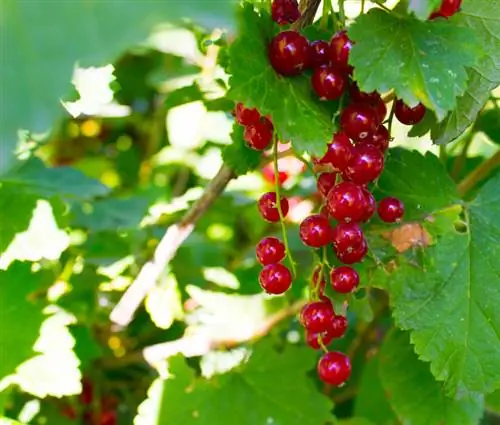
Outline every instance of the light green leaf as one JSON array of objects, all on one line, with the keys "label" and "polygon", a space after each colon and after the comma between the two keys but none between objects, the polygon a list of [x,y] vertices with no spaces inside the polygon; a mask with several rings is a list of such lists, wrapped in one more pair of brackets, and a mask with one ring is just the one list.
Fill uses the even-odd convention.
[{"label": "light green leaf", "polygon": [[409,0],[408,5],[408,10],[413,12],[418,19],[423,20],[427,20],[432,11],[438,8],[442,1],[443,0]]},{"label": "light green leaf", "polygon": [[478,424],[483,414],[483,398],[478,395],[472,397],[455,400],[444,395],[441,384],[435,381],[429,370],[429,365],[420,361],[414,352],[409,340],[408,334],[398,331],[393,331],[387,338],[382,346],[380,354],[380,375],[383,387],[389,395],[388,400],[402,423],[416,425],[439,425],[443,424],[464,425]]},{"label": "light green leaf", "polygon": [[456,97],[463,94],[467,86],[467,77],[466,67],[474,65],[481,52],[481,46],[476,39],[472,30],[444,20],[422,22],[410,16],[400,17],[387,13],[380,9],[372,9],[366,14],[359,17],[349,28],[349,36],[355,42],[350,55],[350,62],[355,68],[354,77],[363,91],[369,92],[376,90],[383,93],[393,88],[398,98],[402,98],[406,103],[413,105],[420,102],[436,112],[439,119],[443,120],[448,112],[456,107]]}]

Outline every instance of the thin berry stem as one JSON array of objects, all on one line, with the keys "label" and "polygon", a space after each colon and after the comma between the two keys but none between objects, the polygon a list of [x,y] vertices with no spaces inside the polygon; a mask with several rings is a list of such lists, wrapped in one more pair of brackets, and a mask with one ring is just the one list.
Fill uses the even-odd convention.
[{"label": "thin berry stem", "polygon": [[361,0],[361,14],[364,14],[365,12],[365,0]]},{"label": "thin berry stem", "polygon": [[341,23],[341,29],[343,29],[346,27],[346,23],[345,8],[344,6],[345,0],[339,0],[339,15]]},{"label": "thin berry stem", "polygon": [[388,120],[388,132],[390,137],[392,137],[392,128],[395,111],[395,108],[396,102],[394,101],[391,108]]},{"label": "thin berry stem", "polygon": [[285,246],[285,252],[291,267],[292,274],[295,278],[296,274],[296,268],[291,251],[289,247],[288,239],[287,235],[286,226],[284,220],[284,215],[282,211],[281,205],[280,186],[279,178],[278,155],[278,139],[275,135],[273,143],[273,159],[275,180],[276,204],[277,209],[280,217],[280,221],[282,232],[283,242]]},{"label": "thin berry stem", "polygon": [[320,24],[321,28],[326,29],[327,29],[328,25],[328,19],[331,9],[331,0],[323,0],[322,16],[321,19]]},{"label": "thin berry stem", "polygon": [[329,351],[327,347],[325,345],[322,339],[322,336],[320,335],[318,335],[318,344],[325,353],[328,353]]}]

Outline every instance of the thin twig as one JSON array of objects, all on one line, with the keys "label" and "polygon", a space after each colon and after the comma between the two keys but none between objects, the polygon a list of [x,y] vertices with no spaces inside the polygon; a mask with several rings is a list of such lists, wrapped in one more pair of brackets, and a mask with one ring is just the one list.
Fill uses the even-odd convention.
[{"label": "thin twig", "polygon": [[460,196],[463,196],[479,182],[485,178],[492,171],[496,168],[500,166],[500,151],[499,151],[493,155],[493,156],[476,168],[458,185],[457,190]]},{"label": "thin twig", "polygon": [[301,17],[292,25],[291,29],[296,31],[301,29],[311,24],[314,20],[314,18],[321,2],[321,0],[301,0],[300,5]]}]

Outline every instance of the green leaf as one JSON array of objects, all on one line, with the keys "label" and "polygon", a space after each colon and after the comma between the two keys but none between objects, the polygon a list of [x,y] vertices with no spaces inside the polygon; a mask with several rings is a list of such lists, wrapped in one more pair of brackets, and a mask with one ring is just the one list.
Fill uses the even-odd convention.
[{"label": "green leaf", "polygon": [[490,411],[500,414],[500,391],[498,390],[488,395],[485,400],[486,404],[486,408]]},{"label": "green leaf", "polygon": [[13,373],[18,365],[34,355],[33,346],[39,335],[40,328],[44,319],[42,312],[42,306],[35,305],[28,297],[32,292],[45,286],[48,282],[47,275],[40,273],[32,273],[30,264],[26,263],[15,262],[5,271],[0,271],[0,323],[3,324],[0,336],[0,379]]},{"label": "green leaf", "polygon": [[420,358],[431,363],[431,370],[436,379],[443,381],[447,394],[454,396],[475,392],[488,393],[500,387],[500,315],[497,305],[500,299],[500,267],[499,262],[500,218],[500,175],[484,185],[475,200],[466,207],[468,233],[457,233],[453,228],[441,238],[437,245],[425,249],[423,265],[409,264],[401,261],[391,279],[389,288],[394,316],[399,327],[411,331],[411,339]]},{"label": "green leaf", "polygon": [[474,32],[480,43],[485,54],[481,57],[476,66],[469,70],[469,79],[466,92],[457,100],[456,108],[439,126],[433,129],[431,136],[435,143],[444,144],[456,139],[461,134],[474,122],[479,112],[487,101],[490,91],[500,84],[500,16],[498,12],[498,4],[489,0],[469,0],[463,2],[461,12],[456,15],[452,21],[469,28]]},{"label": "green leaf", "polygon": [[492,141],[500,145],[500,109],[498,108],[487,110],[480,114],[475,124],[475,130],[484,132],[490,139]]},{"label": "green leaf", "polygon": [[222,152],[222,156],[225,164],[229,166],[237,175],[243,175],[259,167],[262,155],[261,152],[249,148],[243,138],[244,128],[238,124],[234,122],[233,129],[231,136],[232,138],[232,144],[224,148]]},{"label": "green leaf", "polygon": [[405,220],[421,219],[429,214],[447,207],[457,202],[456,186],[437,157],[428,151],[424,156],[416,151],[411,151],[400,148],[391,149],[387,160],[384,172],[378,182],[378,188],[383,196],[393,196],[402,200],[405,205]]},{"label": "green leaf", "polygon": [[228,96],[235,101],[244,103],[247,107],[255,107],[264,115],[270,115],[281,140],[291,140],[294,149],[300,152],[308,152],[319,157],[326,151],[326,142],[330,140],[335,129],[332,119],[332,110],[325,102],[321,102],[315,98],[311,89],[310,78],[305,75],[292,78],[285,78],[276,74],[270,65],[267,55],[267,46],[273,35],[273,29],[270,17],[266,14],[259,16],[253,9],[252,5],[248,4],[241,9],[239,17],[239,35],[230,48],[231,68],[230,89]]},{"label": "green leaf", "polygon": [[481,51],[481,46],[477,41],[472,30],[444,20],[437,20],[429,22],[422,22],[410,16],[400,17],[387,13],[380,9],[372,9],[365,15],[361,15],[349,28],[349,36],[355,43],[350,54],[350,64],[355,67],[354,77],[363,91],[370,92],[374,90],[385,93],[393,87],[398,98],[402,98],[406,103],[413,105],[420,102],[436,112],[439,119],[443,120],[448,112],[455,108],[457,96],[463,94],[467,86],[467,76],[466,67],[473,66]]},{"label": "green leaf", "polygon": [[438,8],[443,0],[409,0],[408,5],[408,10],[414,13],[417,18],[421,20],[427,20],[432,11]]},{"label": "green leaf", "polygon": [[[46,131],[58,115],[62,114],[63,110],[59,102],[60,97],[68,91],[74,66],[77,61],[83,66],[107,64],[128,48],[144,40],[153,27],[165,21],[178,21],[182,18],[189,17],[210,27],[218,26],[227,27],[231,20],[235,4],[233,0],[212,3],[200,0],[186,2],[170,0],[164,2],[131,0],[98,1],[94,0],[76,0],[60,3],[53,3],[42,0],[23,2],[8,0],[3,4],[0,22],[4,39],[20,41],[3,46],[2,60],[10,65],[1,68],[0,77],[4,89],[0,106],[2,113],[0,125],[0,173],[10,165],[15,144],[17,129],[24,128],[37,132]],[[71,34],[71,43],[61,45],[61,34]]]},{"label": "green leaf", "polygon": [[68,328],[75,341],[74,350],[75,354],[79,360],[81,370],[84,371],[91,365],[93,361],[103,355],[103,350],[91,333],[90,328],[86,326],[77,325],[73,325]]},{"label": "green leaf", "polygon": [[187,366],[182,358],[176,356],[170,360],[170,371],[173,377],[164,382],[160,411],[157,423],[199,424],[244,425],[265,424],[286,425],[314,425],[333,420],[331,414],[332,404],[326,396],[316,391],[312,382],[305,373],[314,366],[315,354],[305,348],[289,347],[282,353],[278,353],[267,343],[260,343],[254,350],[248,363],[226,374],[217,376],[211,380],[196,379],[192,369]]},{"label": "green leaf", "polygon": [[338,423],[341,425],[374,425],[373,422],[372,422],[367,419],[359,417],[353,417],[355,418],[344,419],[346,420],[342,420]]},{"label": "green leaf", "polygon": [[191,85],[182,87],[168,94],[165,101],[164,105],[166,109],[170,109],[181,105],[197,101],[201,101],[204,100],[204,95],[199,86],[195,82]]},{"label": "green leaf", "polygon": [[380,353],[380,361],[379,368],[382,385],[389,396],[388,400],[402,423],[406,423],[414,425],[439,425],[443,424],[464,425],[478,424],[483,414],[483,398],[477,394],[470,398],[463,398],[459,400],[455,400],[444,395],[441,384],[436,382],[429,370],[429,365],[420,361],[414,352],[409,340],[408,334],[400,331],[392,331],[383,343]]}]

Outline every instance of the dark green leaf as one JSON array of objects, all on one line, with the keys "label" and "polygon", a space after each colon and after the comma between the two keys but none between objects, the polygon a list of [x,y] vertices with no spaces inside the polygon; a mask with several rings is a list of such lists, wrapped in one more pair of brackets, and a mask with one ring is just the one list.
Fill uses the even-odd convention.
[{"label": "dark green leaf", "polygon": [[490,411],[500,414],[500,391],[498,390],[488,395],[485,400],[486,404],[486,408]]},{"label": "dark green leaf", "polygon": [[500,144],[500,109],[496,108],[487,110],[480,114],[475,124],[475,130],[484,132],[494,143]]},{"label": "dark green leaf", "polygon": [[233,126],[233,130],[231,136],[232,140],[232,144],[224,148],[222,152],[224,163],[228,165],[237,175],[243,175],[259,167],[262,156],[261,152],[249,148],[243,138],[244,128],[236,123]]},{"label": "dark green leaf", "polygon": [[68,328],[74,338],[75,342],[74,351],[80,362],[80,367],[82,371],[85,371],[92,361],[102,356],[103,351],[93,336],[89,327],[79,325],[75,325]]},{"label": "dark green leaf", "polygon": [[418,19],[423,20],[427,20],[432,11],[439,7],[442,1],[443,0],[409,0],[408,9],[413,12]]}]

